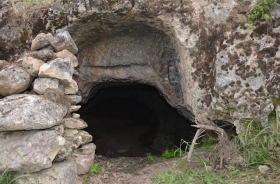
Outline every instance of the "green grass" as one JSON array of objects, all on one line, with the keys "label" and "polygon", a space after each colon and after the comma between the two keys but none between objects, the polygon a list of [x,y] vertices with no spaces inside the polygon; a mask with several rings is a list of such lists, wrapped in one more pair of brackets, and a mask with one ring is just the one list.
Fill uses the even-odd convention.
[{"label": "green grass", "polygon": [[154,162],[155,160],[154,156],[150,153],[145,154],[147,155],[147,159],[151,162]]},{"label": "green grass", "polygon": [[161,157],[166,159],[178,157],[181,157],[184,152],[184,151],[179,148],[175,148],[171,149],[166,149],[161,155]]},{"label": "green grass", "polygon": [[191,169],[189,169],[185,171],[178,171],[180,170],[173,171],[169,171],[157,174],[153,180],[152,179],[152,184],[189,184],[193,183],[200,184],[212,184],[214,183],[229,184],[234,182],[229,182],[224,180],[223,178],[227,177],[226,176],[225,174],[217,174],[214,172],[209,172],[205,170]]},{"label": "green grass", "polygon": [[246,128],[243,132],[240,133],[238,141],[236,144],[237,149],[239,150],[245,162],[245,166],[248,167],[254,165],[260,165],[262,164],[271,165],[277,157],[276,148],[280,146],[278,130],[278,121],[277,124],[276,130],[272,130],[272,128],[271,127],[267,127],[263,128],[258,121],[254,120],[241,120],[243,123],[247,123]]},{"label": "green grass", "polygon": [[15,177],[14,173],[12,173],[8,171],[10,169],[7,167],[0,176],[0,184],[11,184],[20,179],[24,179],[28,176],[31,176],[28,174],[24,175],[20,175],[16,177]]},{"label": "green grass", "polygon": [[277,1],[275,0],[257,0],[256,4],[253,6],[252,10],[248,11],[246,14],[247,18],[248,28],[253,30],[255,28],[254,25],[254,21],[258,19],[263,20],[264,20],[267,22],[272,18],[269,14],[269,11],[277,6],[278,6]]}]

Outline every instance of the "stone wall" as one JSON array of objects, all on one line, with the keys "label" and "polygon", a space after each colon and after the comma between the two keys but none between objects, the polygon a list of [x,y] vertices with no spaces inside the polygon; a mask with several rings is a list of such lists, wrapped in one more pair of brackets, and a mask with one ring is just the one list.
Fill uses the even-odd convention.
[{"label": "stone wall", "polygon": [[[77,176],[88,172],[94,160],[95,150],[95,145],[91,142],[93,137],[86,132],[82,130],[88,126],[86,122],[79,118],[80,115],[72,112],[78,111],[81,106],[77,104],[82,100],[81,96],[76,95],[78,91],[78,87],[76,81],[71,78],[77,72],[74,68],[79,64],[75,55],[78,51],[76,46],[68,32],[63,30],[58,30],[56,35],[40,33],[32,42],[31,51],[27,52],[15,62],[11,63],[1,60],[0,81],[0,94],[5,97],[0,100],[0,150],[1,154],[0,159],[0,172],[3,172],[7,167],[10,171],[15,171],[19,173],[36,173],[33,177],[37,178],[40,183],[48,183],[52,182],[59,183],[71,183],[75,184],[79,182]],[[60,173],[59,175],[54,174],[54,170]]]}]

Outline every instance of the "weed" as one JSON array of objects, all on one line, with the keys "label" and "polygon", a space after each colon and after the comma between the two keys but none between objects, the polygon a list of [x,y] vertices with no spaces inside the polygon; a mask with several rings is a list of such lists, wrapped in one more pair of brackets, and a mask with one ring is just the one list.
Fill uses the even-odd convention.
[{"label": "weed", "polygon": [[[272,131],[270,127],[268,127],[262,128],[257,120],[246,120],[243,119],[239,121],[248,125],[246,127],[245,132],[241,132],[239,135],[239,140],[237,144],[236,143],[237,149],[241,150],[241,154],[245,162],[245,166],[248,167],[248,166],[264,164],[269,165],[272,163],[271,161],[277,158],[275,150],[280,144],[279,140],[278,131],[273,131]],[[277,126],[277,130],[278,130],[278,124]]]},{"label": "weed", "polygon": [[99,171],[99,165],[100,164],[96,163],[92,166],[90,166],[90,170],[89,173],[90,175],[96,173],[100,172]]},{"label": "weed", "polygon": [[0,184],[11,184],[20,179],[23,179],[31,175],[25,174],[27,175],[20,175],[16,177],[15,177],[13,173],[10,173],[8,172],[9,168],[7,167],[0,176]]},{"label": "weed", "polygon": [[223,179],[225,176],[225,174],[217,174],[214,172],[210,172],[203,170],[193,170],[189,169],[185,171],[172,171],[174,172],[169,171],[157,174],[153,179],[152,182],[153,184],[170,183],[180,184],[191,183],[198,183],[205,184],[203,183],[209,184],[216,183],[216,182],[224,184],[234,183],[230,181],[227,181],[227,182]]},{"label": "weed", "polygon": [[184,152],[179,148],[175,149],[175,148],[171,149],[166,149],[161,155],[161,157],[168,159],[168,158],[181,157]]},{"label": "weed", "polygon": [[272,18],[269,14],[269,11],[278,5],[276,1],[277,0],[257,0],[256,4],[253,6],[252,10],[248,11],[246,14],[247,18],[248,28],[253,30],[255,28],[254,25],[253,26],[255,20],[259,19],[264,20],[267,22]]},{"label": "weed", "polygon": [[151,162],[154,162],[155,160],[154,156],[150,153],[145,154],[147,155],[147,159]]}]

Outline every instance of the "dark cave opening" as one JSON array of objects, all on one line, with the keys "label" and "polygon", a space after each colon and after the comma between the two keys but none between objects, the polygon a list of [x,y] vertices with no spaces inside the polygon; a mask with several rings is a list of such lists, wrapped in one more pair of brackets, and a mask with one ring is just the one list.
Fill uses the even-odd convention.
[{"label": "dark cave opening", "polygon": [[98,93],[85,104],[82,107],[79,112],[82,118],[87,122],[88,126],[85,130],[93,136],[93,143],[97,144],[96,154],[111,157],[117,157],[121,156],[128,157],[137,157],[146,156],[147,153],[158,155],[168,149],[176,147],[180,147],[181,139],[187,141],[191,141],[195,133],[196,129],[191,126],[192,122],[191,122],[181,115],[171,106],[167,103],[165,99],[161,96],[156,88],[150,86],[137,84],[135,85],[122,85],[106,87],[101,88]]}]

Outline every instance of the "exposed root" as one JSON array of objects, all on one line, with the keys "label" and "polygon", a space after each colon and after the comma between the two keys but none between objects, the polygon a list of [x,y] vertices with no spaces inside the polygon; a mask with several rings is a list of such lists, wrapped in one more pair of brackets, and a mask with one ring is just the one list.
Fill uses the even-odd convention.
[{"label": "exposed root", "polygon": [[194,127],[198,128],[198,129],[192,142],[192,144],[187,157],[187,161],[190,161],[191,156],[196,142],[200,135],[206,131],[206,130],[210,130],[216,132],[218,135],[218,140],[219,140],[218,144],[216,148],[217,152],[214,156],[214,160],[213,164],[216,169],[217,167],[221,169],[226,161],[229,160],[233,150],[233,144],[229,139],[227,134],[223,129],[219,127],[213,122],[209,120],[204,116],[202,115],[198,115],[195,120],[196,125],[191,125]]}]

